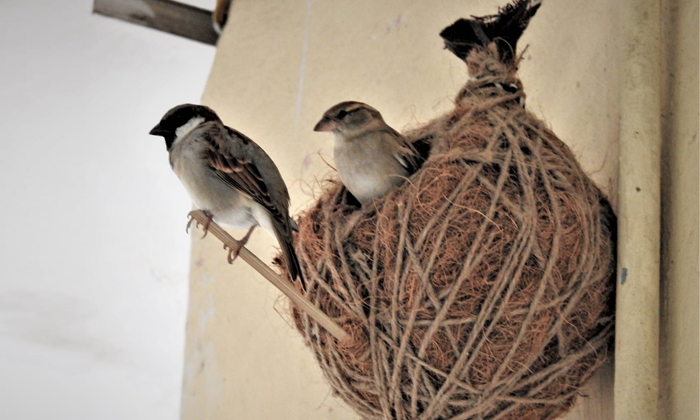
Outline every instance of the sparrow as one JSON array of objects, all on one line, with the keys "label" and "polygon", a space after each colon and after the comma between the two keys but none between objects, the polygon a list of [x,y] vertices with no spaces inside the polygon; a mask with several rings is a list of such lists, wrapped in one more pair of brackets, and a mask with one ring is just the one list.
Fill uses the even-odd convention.
[{"label": "sparrow", "polygon": [[[292,244],[292,230],[297,229],[294,221],[290,219],[288,209],[290,200],[287,188],[275,164],[259,145],[243,134],[225,125],[213,110],[205,106],[189,104],[183,104],[170,109],[148,134],[164,137],[171,167],[182,183],[196,206],[203,210],[212,221],[238,229],[248,229],[246,235],[240,240],[238,248],[229,250],[228,261],[232,263],[257,226],[261,226],[277,240],[282,249],[290,275],[295,280],[298,276],[302,282],[300,265]],[[208,226],[207,222],[204,227],[206,233]]]},{"label": "sparrow", "polygon": [[402,135],[385,123],[380,113],[369,105],[359,102],[350,101],[340,103],[328,109],[313,130],[319,132],[331,132],[335,138],[334,151],[334,159],[340,179],[351,194],[363,205],[384,195],[394,188],[400,185],[421,166],[423,158],[416,150]]}]

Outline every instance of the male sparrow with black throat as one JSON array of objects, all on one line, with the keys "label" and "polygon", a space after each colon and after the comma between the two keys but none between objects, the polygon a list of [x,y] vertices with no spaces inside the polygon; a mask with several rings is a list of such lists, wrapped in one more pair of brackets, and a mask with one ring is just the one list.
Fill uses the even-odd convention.
[{"label": "male sparrow with black throat", "polygon": [[274,162],[256,143],[241,133],[224,125],[214,111],[206,106],[183,104],[170,109],[148,134],[164,137],[171,167],[184,186],[194,203],[216,222],[235,228],[248,230],[237,249],[229,250],[229,262],[233,261],[249,238],[255,227],[261,226],[277,240],[283,252],[290,275],[294,279],[301,276],[300,266],[292,244],[292,231],[296,226],[289,216],[289,196],[287,188]]}]

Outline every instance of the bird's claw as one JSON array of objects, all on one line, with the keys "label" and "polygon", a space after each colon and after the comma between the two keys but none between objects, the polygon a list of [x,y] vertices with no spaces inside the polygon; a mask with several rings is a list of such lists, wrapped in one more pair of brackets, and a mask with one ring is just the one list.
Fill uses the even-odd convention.
[{"label": "bird's claw", "polygon": [[214,217],[208,214],[207,215],[207,220],[204,222],[203,227],[204,234],[203,234],[202,238],[206,237],[208,233],[208,230],[212,221],[213,218]]},{"label": "bird's claw", "polygon": [[203,238],[207,236],[210,225],[213,219],[213,215],[207,212],[203,212],[207,217],[206,221],[202,224],[196,219],[194,217],[191,213],[188,216],[188,221],[186,225],[186,233],[189,233],[189,229],[194,221],[196,227],[202,226],[204,233],[202,237]]},{"label": "bird's claw", "polygon": [[[186,225],[186,233],[189,233],[189,228],[190,228],[192,223],[196,220],[191,213],[188,216],[188,221]],[[196,227],[199,225],[199,222],[197,222]]]},{"label": "bird's claw", "polygon": [[223,248],[228,250],[227,260],[229,264],[232,264],[233,262],[238,256],[240,252],[243,247],[243,245],[239,243],[238,246],[233,247],[229,249],[228,245],[224,244]]},{"label": "bird's claw", "polygon": [[234,247],[230,247],[224,243],[223,249],[228,249],[228,254],[227,259],[230,264],[237,258],[241,250],[247,243],[253,231],[257,225],[252,225],[244,237],[238,241]]}]

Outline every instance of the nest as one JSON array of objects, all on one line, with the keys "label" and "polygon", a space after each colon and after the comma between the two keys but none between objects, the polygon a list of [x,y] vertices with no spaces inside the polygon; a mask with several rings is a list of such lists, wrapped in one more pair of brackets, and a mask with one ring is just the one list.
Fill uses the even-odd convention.
[{"label": "nest", "polygon": [[456,96],[454,110],[405,136],[430,155],[421,169],[404,184],[381,199],[360,209],[353,206],[340,182],[329,182],[319,201],[298,220],[299,230],[295,245],[306,280],[305,295],[352,336],[340,343],[292,304],[292,317],[335,392],[365,419],[552,419],[573,405],[581,385],[608,356],[614,327],[614,217],[606,198],[582,170],[570,150],[544,124],[522,106],[524,95],[516,73],[516,60],[506,61],[493,43],[486,47],[473,48],[465,58],[472,78]]}]

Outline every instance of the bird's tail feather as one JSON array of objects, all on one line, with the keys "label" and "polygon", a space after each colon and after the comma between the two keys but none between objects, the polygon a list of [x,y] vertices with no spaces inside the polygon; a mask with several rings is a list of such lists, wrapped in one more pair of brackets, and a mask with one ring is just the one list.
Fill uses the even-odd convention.
[{"label": "bird's tail feather", "polygon": [[305,283],[302,275],[299,261],[293,246],[291,233],[291,229],[289,229],[289,234],[284,234],[287,230],[285,226],[275,223],[274,228],[274,232],[285,259],[286,266],[292,280],[293,279],[299,278],[303,287],[305,287]]}]

